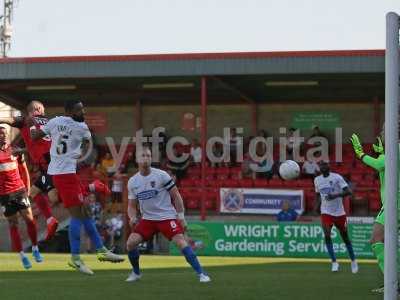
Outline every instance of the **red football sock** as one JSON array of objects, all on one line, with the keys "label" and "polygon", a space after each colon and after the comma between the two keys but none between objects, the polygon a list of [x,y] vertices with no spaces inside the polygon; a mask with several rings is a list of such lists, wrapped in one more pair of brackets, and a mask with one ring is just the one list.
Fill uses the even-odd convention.
[{"label": "red football sock", "polygon": [[44,196],[45,195],[39,193],[39,194],[34,197],[33,199],[35,202],[41,213],[46,219],[46,220],[53,216],[52,215],[52,214],[48,199],[48,197]]},{"label": "red football sock", "polygon": [[21,252],[22,250],[22,244],[20,235],[18,230],[18,226],[14,225],[10,225],[9,227],[10,239],[11,237],[12,250],[16,252]]},{"label": "red football sock", "polygon": [[26,221],[27,230],[28,234],[33,246],[36,246],[37,244],[37,233],[36,220],[26,220],[25,223]]}]

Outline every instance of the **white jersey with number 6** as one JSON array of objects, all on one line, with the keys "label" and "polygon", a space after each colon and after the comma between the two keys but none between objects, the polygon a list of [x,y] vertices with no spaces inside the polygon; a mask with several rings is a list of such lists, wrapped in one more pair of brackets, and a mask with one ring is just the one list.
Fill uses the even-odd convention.
[{"label": "white jersey with number 6", "polygon": [[342,176],[336,173],[330,172],[329,176],[325,177],[322,175],[317,176],[314,180],[315,192],[320,194],[321,198],[321,214],[327,214],[333,216],[340,216],[345,215],[345,212],[343,204],[343,197],[338,197],[334,199],[328,200],[328,194],[334,194],[341,193],[348,185],[345,181]]},{"label": "white jersey with number 6", "polygon": [[77,122],[70,117],[62,116],[60,117],[56,117],[52,119],[43,127],[42,131],[46,134],[50,136],[52,141],[50,151],[51,161],[48,168],[48,174],[52,175],[76,173],[77,160],[81,155],[81,146],[83,140],[88,140],[91,138],[91,134],[87,125],[83,122]]},{"label": "white jersey with number 6", "polygon": [[154,220],[158,221],[172,219],[176,219],[177,213],[172,203],[169,191],[176,185],[168,173],[162,170],[154,168],[151,168],[150,174],[146,176],[141,175],[139,172],[128,180],[128,200],[137,200],[140,206],[140,210],[142,214],[142,218],[146,220]]}]

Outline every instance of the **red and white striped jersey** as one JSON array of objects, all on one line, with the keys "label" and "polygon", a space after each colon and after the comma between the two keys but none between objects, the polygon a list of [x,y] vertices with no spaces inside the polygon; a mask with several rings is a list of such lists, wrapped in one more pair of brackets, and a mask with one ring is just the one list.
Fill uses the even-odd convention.
[{"label": "red and white striped jersey", "polygon": [[6,195],[20,190],[25,189],[25,186],[18,169],[18,164],[22,162],[22,156],[14,156],[12,147],[8,144],[5,149],[0,149],[0,195]]}]

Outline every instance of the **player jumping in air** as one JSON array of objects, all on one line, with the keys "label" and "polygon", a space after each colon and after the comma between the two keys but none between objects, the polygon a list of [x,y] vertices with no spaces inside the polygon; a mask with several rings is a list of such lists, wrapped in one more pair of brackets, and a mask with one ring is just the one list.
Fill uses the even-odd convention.
[{"label": "player jumping in air", "polygon": [[76,173],[77,161],[81,154],[81,147],[83,143],[87,143],[91,138],[91,134],[84,120],[84,109],[83,104],[79,101],[66,101],[64,109],[67,116],[56,117],[52,119],[41,129],[35,129],[30,132],[34,140],[42,138],[49,135],[52,141],[50,153],[51,159],[48,170],[48,174],[52,175],[53,182],[58,191],[59,197],[71,216],[69,227],[69,239],[72,257],[69,265],[83,273],[91,275],[94,273],[83,263],[80,257],[80,233],[82,225],[96,248],[98,259],[101,261],[122,262],[124,259],[105,248],[95,225],[94,221],[89,214],[88,203],[84,202],[83,193],[79,177]]},{"label": "player jumping in air", "polygon": [[[139,266],[139,252],[137,247],[141,242],[149,240],[156,233],[161,232],[168,240],[172,240],[178,247],[187,260],[199,277],[200,282],[210,282],[211,280],[209,276],[205,274],[195,254],[184,238],[184,228],[186,224],[184,217],[184,207],[182,198],[172,178],[164,171],[151,167],[152,155],[149,148],[144,147],[143,149],[138,149],[136,155],[139,172],[130,178],[128,182],[128,215],[130,219],[130,225],[135,227],[134,228],[128,239],[127,244],[128,256],[133,269],[126,281],[131,282],[137,281],[141,278],[141,274]],[[137,204],[139,204],[142,218],[138,220]]]},{"label": "player jumping in air", "polygon": [[52,203],[56,203],[58,200],[57,192],[53,185],[51,177],[47,173],[48,164],[50,160],[49,150],[50,152],[51,141],[49,137],[47,136],[37,140],[32,140],[30,134],[31,129],[40,129],[48,122],[48,118],[45,115],[45,109],[42,103],[38,101],[32,101],[27,106],[25,116],[16,117],[11,120],[0,120],[0,123],[3,123],[19,129],[25,144],[26,150],[29,154],[31,161],[35,168],[39,170],[40,173],[37,179],[30,188],[29,196],[34,200],[42,215],[46,218],[47,228],[47,234],[44,240],[48,240],[54,236],[58,226],[58,221],[53,215],[47,198],[42,194],[47,194]]},{"label": "player jumping in air", "polygon": [[[373,149],[375,153],[379,156],[376,158],[366,155],[364,151],[361,143],[359,138],[356,134],[352,134],[351,141],[355,153],[357,158],[361,160],[366,165],[374,169],[378,172],[380,181],[380,194],[382,206],[376,218],[373,226],[372,235],[370,241],[372,248],[374,254],[377,259],[380,270],[384,273],[384,234],[385,214],[384,210],[385,192],[385,159],[384,148],[383,143],[381,137],[377,137],[377,143],[373,145]],[[372,290],[372,292],[383,293],[384,288],[383,286]],[[381,136],[384,137],[384,133],[382,132]]]},{"label": "player jumping in air", "polygon": [[331,236],[331,232],[333,225],[337,228],[346,246],[351,262],[351,267],[352,273],[358,273],[358,265],[356,261],[352,245],[347,230],[347,220],[345,211],[343,205],[343,197],[350,195],[352,193],[342,176],[336,173],[330,172],[329,164],[326,162],[321,162],[319,168],[320,166],[321,175],[317,176],[314,181],[317,203],[317,210],[320,206],[321,216],[321,222],[324,233],[327,250],[332,262],[332,272],[337,272],[339,269],[338,261],[337,263]]},{"label": "player jumping in air", "polygon": [[[22,154],[15,156],[13,152],[13,148],[8,144],[8,139],[6,127],[0,127],[0,203],[4,208],[4,214],[8,221],[10,237],[13,251],[18,252],[20,256],[24,269],[30,269],[32,266],[28,258],[23,251],[21,239],[18,228],[18,214],[22,216],[26,224],[28,235],[32,244],[32,254],[36,262],[42,262],[43,260],[38,248],[37,241],[37,231],[36,222],[33,216],[25,184],[29,186],[29,174]],[[22,180],[23,176],[27,181],[26,183]]]}]

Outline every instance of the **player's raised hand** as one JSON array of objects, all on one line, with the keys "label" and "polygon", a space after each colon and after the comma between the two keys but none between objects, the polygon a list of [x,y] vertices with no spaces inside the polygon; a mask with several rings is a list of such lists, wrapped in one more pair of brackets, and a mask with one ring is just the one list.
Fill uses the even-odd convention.
[{"label": "player's raised hand", "polygon": [[352,135],[350,139],[351,142],[355,153],[357,157],[357,158],[361,159],[365,154],[359,138],[356,134],[352,134]]},{"label": "player's raised hand", "polygon": [[376,143],[372,145],[374,152],[378,154],[384,154],[384,147],[382,141],[380,137],[377,137],[377,141]]}]

